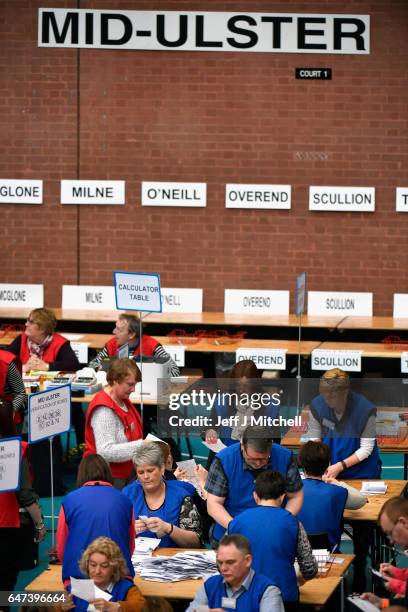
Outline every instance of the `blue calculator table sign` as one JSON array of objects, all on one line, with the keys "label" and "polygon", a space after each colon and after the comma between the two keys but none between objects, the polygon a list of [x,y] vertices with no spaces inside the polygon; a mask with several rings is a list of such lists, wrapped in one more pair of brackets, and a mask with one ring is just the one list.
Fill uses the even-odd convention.
[{"label": "blue calculator table sign", "polygon": [[162,305],[160,283],[160,276],[157,274],[150,274],[137,272],[133,273],[118,271],[114,271],[114,280],[116,304],[116,308],[120,310],[133,310],[143,312],[162,312]]}]

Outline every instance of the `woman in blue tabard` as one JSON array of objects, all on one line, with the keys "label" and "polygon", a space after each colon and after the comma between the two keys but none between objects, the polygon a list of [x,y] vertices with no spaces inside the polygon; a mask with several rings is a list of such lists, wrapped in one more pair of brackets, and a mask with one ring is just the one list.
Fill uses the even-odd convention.
[{"label": "woman in blue tabard", "polygon": [[211,414],[213,424],[217,423],[219,419],[227,419],[236,417],[230,421],[232,426],[221,426],[216,429],[211,428],[205,432],[205,442],[210,443],[216,443],[219,437],[227,447],[240,441],[243,432],[247,426],[258,424],[250,422],[250,418],[267,417],[274,419],[279,416],[279,404],[263,387],[261,381],[261,373],[254,362],[248,359],[237,362],[233,367],[230,373],[230,384],[227,391],[231,396],[230,402],[227,398],[216,403]]},{"label": "woman in blue tabard", "polygon": [[133,456],[137,479],[123,489],[122,493],[128,497],[133,505],[136,532],[138,536],[161,538],[160,547],[200,547],[202,530],[200,517],[192,498],[195,490],[192,484],[176,480],[164,480],[165,469],[163,452],[158,444],[153,442],[145,444],[136,450]]}]

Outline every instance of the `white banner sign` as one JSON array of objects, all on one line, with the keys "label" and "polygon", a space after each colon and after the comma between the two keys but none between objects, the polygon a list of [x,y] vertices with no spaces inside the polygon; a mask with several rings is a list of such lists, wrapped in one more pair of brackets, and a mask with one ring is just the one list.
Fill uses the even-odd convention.
[{"label": "white banner sign", "polygon": [[283,291],[247,290],[225,289],[224,306],[224,312],[231,314],[253,314],[276,315],[285,315],[289,314],[289,291]]},{"label": "white banner sign", "polygon": [[146,312],[162,312],[161,302],[160,279],[159,274],[131,273],[118,271],[114,273],[114,280],[116,303],[116,308],[122,310],[132,310]]},{"label": "white banner sign", "polygon": [[398,318],[408,318],[408,294],[394,294],[393,311],[393,317]]},{"label": "white banner sign", "polygon": [[21,439],[16,437],[14,438],[8,438],[0,439],[0,492],[11,491],[15,490],[19,488],[21,453]]},{"label": "white banner sign", "polygon": [[347,292],[330,292],[308,291],[308,315],[319,316],[332,316],[336,315],[353,316],[372,316],[373,310],[373,293]]},{"label": "white banner sign", "polygon": [[71,387],[69,384],[30,395],[28,405],[29,429],[29,439],[30,443],[39,441],[69,431],[71,420]]},{"label": "white banner sign", "polygon": [[401,355],[401,373],[408,373],[408,352],[402,352]]},{"label": "white banner sign", "polygon": [[371,212],[375,212],[375,188],[367,187],[329,187],[311,186],[309,189],[309,210],[316,211]]},{"label": "white banner sign", "polygon": [[4,179],[0,179],[0,203],[29,204],[42,204],[43,200],[43,180]]},{"label": "white banner sign", "polygon": [[43,307],[44,303],[44,290],[43,285],[25,284],[18,284],[4,283],[0,285],[0,308],[9,307],[19,307],[36,308]]},{"label": "white banner sign", "polygon": [[231,51],[252,52],[366,54],[370,52],[370,16],[364,15],[297,13],[214,12],[162,11],[128,11],[39,8],[38,47],[104,48],[111,49],[180,51]]},{"label": "white banner sign", "polygon": [[63,285],[62,290],[62,309],[91,310],[116,310],[114,286],[95,286],[73,285]]},{"label": "white banner sign", "polygon": [[175,288],[165,288],[161,287],[162,305],[163,312],[199,313],[202,313],[203,299],[203,289]]},{"label": "white banner sign", "polygon": [[226,184],[225,202],[226,208],[277,209],[291,209],[291,185],[266,185],[244,184]]},{"label": "white banner sign", "polygon": [[125,204],[125,181],[88,180],[84,181],[76,180],[61,180],[61,204],[70,204],[121,205]]},{"label": "white banner sign", "polygon": [[274,370],[286,370],[286,349],[241,348],[236,351],[236,362],[249,359],[253,361],[259,369]]},{"label": "white banner sign", "polygon": [[179,368],[184,367],[185,365],[185,347],[181,346],[167,345],[163,345],[163,347],[170,356],[175,362]]},{"label": "white banner sign", "polygon": [[396,189],[396,211],[399,212],[408,212],[408,188],[405,188],[399,187],[397,188]]},{"label": "white banner sign", "polygon": [[142,182],[142,206],[169,206],[192,207],[206,207],[206,183],[194,183],[146,182]]},{"label": "white banner sign", "polygon": [[326,370],[334,368],[339,368],[345,371],[357,372],[361,372],[361,357],[362,351],[314,349],[311,354],[311,370]]},{"label": "white banner sign", "polygon": [[70,344],[72,349],[76,355],[80,364],[87,364],[88,362],[88,351],[89,343],[85,342],[72,342],[71,340]]}]

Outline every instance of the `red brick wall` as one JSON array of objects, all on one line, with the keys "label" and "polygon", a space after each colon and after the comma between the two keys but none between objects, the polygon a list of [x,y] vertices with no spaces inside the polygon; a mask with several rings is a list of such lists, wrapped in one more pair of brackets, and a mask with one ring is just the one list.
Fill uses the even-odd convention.
[{"label": "red brick wall", "polygon": [[[293,309],[295,275],[306,269],[310,290],[374,291],[374,314],[392,314],[392,293],[408,291],[407,252],[407,215],[395,213],[395,187],[407,186],[408,148],[408,3],[404,0],[276,2],[248,0],[202,1],[170,0],[165,2],[97,0],[87,2],[10,0],[0,2],[0,128],[0,177],[44,179],[44,205],[2,205],[2,282],[44,282],[47,305],[60,306],[62,284],[112,284],[113,269],[160,272],[163,286],[204,287],[204,309],[223,310],[223,288],[291,289]],[[322,55],[50,49],[37,47],[37,8],[57,7],[153,10],[204,10],[371,14],[371,55]],[[224,195],[226,182],[292,184],[292,207],[290,211],[225,210]],[[376,213],[328,213],[308,211],[308,185],[372,186],[376,188]],[[140,207],[140,182],[146,180],[207,182],[207,205],[206,209]],[[60,179],[125,179],[126,206],[60,206],[59,197]],[[301,66],[330,66],[334,80],[305,82],[294,79],[294,68]],[[304,160],[311,153],[321,153],[322,160]]]}]

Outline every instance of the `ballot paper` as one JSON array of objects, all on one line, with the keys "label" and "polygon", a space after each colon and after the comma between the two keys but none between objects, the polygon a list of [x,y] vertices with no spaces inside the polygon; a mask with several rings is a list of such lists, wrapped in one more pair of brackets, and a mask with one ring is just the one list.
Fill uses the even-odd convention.
[{"label": "ballot paper", "polygon": [[[78,579],[70,576],[71,586],[71,593],[77,597],[81,599],[89,602],[95,599],[100,598],[109,601],[112,596],[108,593],[102,590],[94,584],[93,580],[89,579]],[[96,612],[96,608],[91,604],[87,608],[88,612]]]},{"label": "ballot paper", "polygon": [[204,441],[202,442],[204,446],[208,447],[207,448],[215,453],[217,453],[225,448],[227,448],[219,438],[216,443],[209,443]]},{"label": "ballot paper", "polygon": [[362,482],[361,491],[364,495],[377,495],[386,493],[388,487],[386,483],[382,481],[376,481],[370,482],[366,481]]},{"label": "ballot paper", "polygon": [[150,433],[146,436],[145,441],[158,442],[163,442],[163,440],[154,435]]},{"label": "ballot paper", "polygon": [[148,580],[160,582],[174,582],[191,579],[204,579],[218,573],[216,562],[216,558],[215,551],[184,551],[170,557],[166,556],[158,556],[147,558],[142,561],[140,573],[141,578]]},{"label": "ballot paper", "polygon": [[140,567],[143,560],[152,556],[152,552],[159,546],[161,540],[157,538],[143,537],[137,537],[135,541],[135,549],[131,559],[134,568],[136,573],[140,573]]},{"label": "ballot paper", "polygon": [[378,608],[371,603],[365,600],[358,596],[353,595],[346,598],[358,608],[366,612],[378,612]]}]

